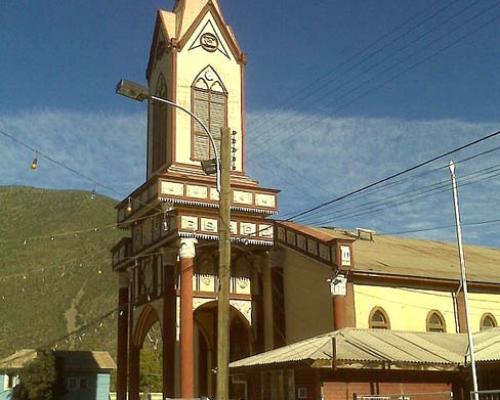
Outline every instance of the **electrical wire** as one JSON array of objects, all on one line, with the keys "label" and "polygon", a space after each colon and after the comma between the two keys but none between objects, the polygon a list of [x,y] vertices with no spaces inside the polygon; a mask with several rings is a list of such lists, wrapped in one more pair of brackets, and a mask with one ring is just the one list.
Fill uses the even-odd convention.
[{"label": "electrical wire", "polygon": [[371,183],[332,199],[298,213],[287,218],[286,221],[290,221],[319,209],[323,208],[328,205],[333,204],[374,187],[410,172],[421,168],[443,158],[460,151],[497,136],[500,135],[500,130],[487,135],[445,152],[412,166]]}]

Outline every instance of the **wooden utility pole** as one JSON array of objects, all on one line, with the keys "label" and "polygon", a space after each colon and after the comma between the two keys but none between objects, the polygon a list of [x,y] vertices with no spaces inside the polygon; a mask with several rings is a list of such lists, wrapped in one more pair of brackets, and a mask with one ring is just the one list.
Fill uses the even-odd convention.
[{"label": "wooden utility pole", "polygon": [[223,128],[221,131],[220,166],[221,170],[220,211],[218,228],[219,238],[219,273],[218,308],[217,351],[217,391],[216,396],[217,400],[229,400],[229,372],[230,336],[230,321],[229,296],[231,253],[230,232],[230,218],[231,196],[230,179],[231,157],[231,132],[229,128]]}]

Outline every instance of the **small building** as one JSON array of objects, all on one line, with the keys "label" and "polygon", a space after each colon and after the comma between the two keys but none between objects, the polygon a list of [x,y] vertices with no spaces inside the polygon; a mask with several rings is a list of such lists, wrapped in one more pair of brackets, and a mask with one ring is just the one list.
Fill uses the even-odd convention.
[{"label": "small building", "polygon": [[[111,372],[116,369],[116,364],[108,352],[100,351],[54,351],[61,378],[65,389],[63,400],[108,400],[109,396]],[[0,400],[9,400],[13,389],[19,382],[17,370],[18,371],[36,358],[38,354],[38,350],[28,349],[24,349],[16,352],[0,361]]]},{"label": "small building", "polygon": [[[457,333],[392,331],[394,330],[345,328],[340,330],[324,334],[231,363],[233,378],[247,382],[248,388],[247,398],[267,400],[290,399],[358,400],[378,398],[391,399],[447,400],[451,398],[467,398],[466,392],[471,388],[468,380],[470,364],[467,353],[467,334]],[[493,328],[486,331],[475,333],[473,338],[476,346],[476,363],[483,389],[495,389],[494,384],[498,385],[498,367],[500,359],[499,328]]]}]

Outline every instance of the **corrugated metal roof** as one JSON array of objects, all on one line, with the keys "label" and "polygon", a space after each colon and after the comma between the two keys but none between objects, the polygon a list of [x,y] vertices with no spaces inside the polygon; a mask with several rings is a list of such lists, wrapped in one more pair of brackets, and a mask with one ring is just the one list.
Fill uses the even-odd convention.
[{"label": "corrugated metal roof", "polygon": [[[230,364],[231,368],[254,367],[252,366],[303,362],[310,365],[315,362],[319,365],[318,361],[332,361],[332,343],[335,343],[334,361],[337,366],[349,367],[361,364],[390,365],[399,368],[418,364],[423,367],[432,368],[454,368],[465,363],[465,357],[467,346],[467,338],[465,334],[454,334],[427,332],[409,332],[386,330],[345,328],[341,330],[318,336],[234,362]],[[500,329],[493,329],[476,334],[474,341],[477,345],[478,361],[495,360],[500,360]]]},{"label": "corrugated metal roof", "polygon": [[[485,362],[500,361],[500,328],[494,328],[492,329],[488,329],[474,334],[475,355],[476,361],[481,362]],[[466,358],[469,360],[469,357]]]},{"label": "corrugated metal roof", "polygon": [[[68,371],[87,371],[108,370],[112,370],[116,369],[116,364],[108,352],[102,351],[54,351],[55,356],[63,360],[64,369]],[[31,349],[24,349],[16,352],[0,361],[0,370],[14,369],[18,369],[22,368],[37,357],[37,350]]]},{"label": "corrugated metal roof", "polygon": [[[422,277],[431,277],[460,280],[460,270],[458,262],[457,248],[455,244],[429,240],[424,240],[393,236],[379,235],[374,235],[374,241],[359,239],[354,242],[355,270]],[[469,245],[464,247],[465,258],[468,280],[477,282],[500,283],[500,274],[498,274],[498,266],[500,262],[500,249]],[[323,235],[330,235],[330,240],[337,238],[341,235],[346,235],[346,231],[332,229],[301,226],[309,231],[314,230]],[[301,225],[295,224],[294,228],[300,230]],[[355,235],[351,235],[351,239],[356,239]]]}]

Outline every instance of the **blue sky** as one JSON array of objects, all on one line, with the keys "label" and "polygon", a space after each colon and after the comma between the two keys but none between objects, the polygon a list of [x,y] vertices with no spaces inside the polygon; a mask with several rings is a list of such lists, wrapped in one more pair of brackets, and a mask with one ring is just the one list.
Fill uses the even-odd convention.
[{"label": "blue sky", "polygon": [[[487,0],[450,1],[368,0],[362,1],[290,0],[264,1],[220,0],[227,21],[232,25],[249,60],[247,68],[248,160],[250,173],[265,185],[282,189],[281,202],[283,213],[309,208],[467,142],[500,129],[499,3]],[[114,85],[123,76],[143,83],[156,8],[172,8],[172,1],[25,1],[0,0],[0,128],[126,195],[145,180],[145,107],[114,95]],[[445,189],[426,192],[428,186],[449,178],[444,166],[448,159],[425,168],[433,172],[357,196],[301,220],[305,223],[351,227],[363,226],[385,232],[399,232],[453,223],[450,193]],[[32,154],[0,136],[0,183],[92,190],[94,185],[43,161],[35,173],[28,170]],[[494,151],[458,165],[458,172],[468,180],[461,190],[463,218],[467,223],[498,218],[499,181],[493,168],[488,175],[466,175],[497,165],[499,153]],[[499,224],[464,227],[466,242],[500,246]],[[500,145],[500,139],[493,139],[456,155],[457,161]],[[411,234],[433,239],[454,240],[452,228]],[[118,196],[98,187],[98,192]]]}]

